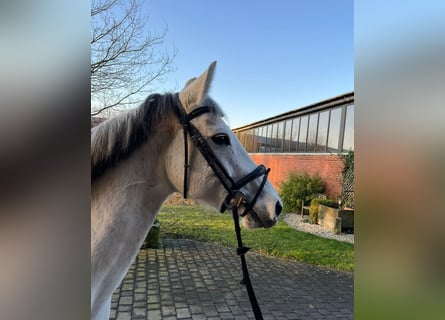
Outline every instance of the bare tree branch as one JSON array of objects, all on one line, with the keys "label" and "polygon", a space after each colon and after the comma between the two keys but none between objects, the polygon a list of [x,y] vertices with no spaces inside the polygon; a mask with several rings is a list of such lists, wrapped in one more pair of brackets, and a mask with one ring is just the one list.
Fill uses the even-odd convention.
[{"label": "bare tree branch", "polygon": [[167,73],[174,71],[173,61],[178,51],[174,47],[171,52],[160,50],[168,30],[166,26],[162,32],[149,33],[144,29],[149,19],[141,15],[139,3],[135,0],[92,0],[91,17],[91,86],[92,108],[91,115],[97,115],[107,110],[117,110],[141,101],[140,95],[152,92],[154,83],[161,82]]}]

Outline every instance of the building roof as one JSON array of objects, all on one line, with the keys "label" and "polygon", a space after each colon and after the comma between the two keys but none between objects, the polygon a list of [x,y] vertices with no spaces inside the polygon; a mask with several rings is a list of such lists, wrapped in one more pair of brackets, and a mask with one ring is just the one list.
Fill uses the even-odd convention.
[{"label": "building roof", "polygon": [[232,129],[232,131],[239,131],[257,127],[267,124],[296,117],[330,108],[337,106],[355,102],[354,101],[354,92],[349,92],[344,94],[337,96],[306,106],[271,117],[261,120],[236,128]]}]

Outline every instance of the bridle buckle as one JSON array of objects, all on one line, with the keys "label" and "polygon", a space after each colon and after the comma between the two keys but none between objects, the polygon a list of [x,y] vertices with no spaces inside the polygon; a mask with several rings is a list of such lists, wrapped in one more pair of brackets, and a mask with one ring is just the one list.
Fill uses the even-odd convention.
[{"label": "bridle buckle", "polygon": [[238,190],[236,190],[229,194],[224,201],[224,203],[225,207],[232,210],[235,208],[240,208],[240,206],[246,203],[245,197],[244,193]]}]

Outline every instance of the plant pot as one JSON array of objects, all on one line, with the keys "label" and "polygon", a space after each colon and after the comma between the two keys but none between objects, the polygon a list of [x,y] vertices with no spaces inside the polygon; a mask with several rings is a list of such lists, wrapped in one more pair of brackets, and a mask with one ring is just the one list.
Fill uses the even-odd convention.
[{"label": "plant pot", "polygon": [[323,205],[319,205],[319,211],[318,224],[328,231],[338,234],[346,231],[352,233],[354,229],[354,210],[346,209],[337,209],[329,207]]}]

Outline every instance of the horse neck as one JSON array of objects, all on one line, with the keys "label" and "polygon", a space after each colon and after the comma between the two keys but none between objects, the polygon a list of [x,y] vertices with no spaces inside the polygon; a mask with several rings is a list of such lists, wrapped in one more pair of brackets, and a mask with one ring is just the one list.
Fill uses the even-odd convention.
[{"label": "horse neck", "polygon": [[166,151],[173,136],[179,128],[174,128],[160,124],[158,127],[143,145],[132,153],[128,158],[122,160],[113,168],[109,170],[92,185],[92,204],[99,210],[112,215],[126,214],[119,212],[125,209],[143,217],[147,218],[157,212],[165,199],[168,195],[175,191],[168,178],[165,169],[164,160]]}]

